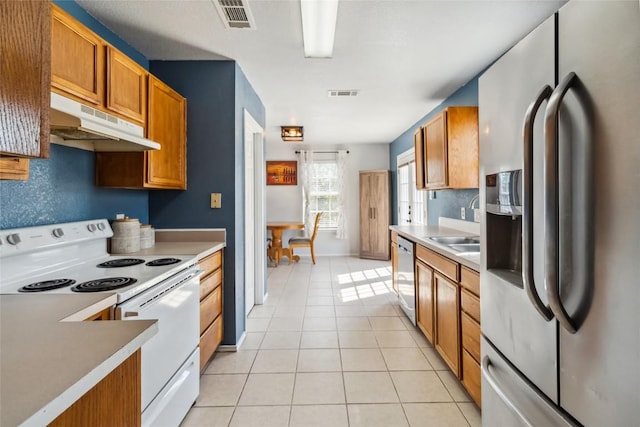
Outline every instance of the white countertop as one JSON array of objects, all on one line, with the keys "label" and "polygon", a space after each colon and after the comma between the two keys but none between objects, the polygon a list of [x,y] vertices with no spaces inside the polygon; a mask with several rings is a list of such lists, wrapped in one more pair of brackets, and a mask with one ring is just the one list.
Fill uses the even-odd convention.
[{"label": "white countertop", "polygon": [[226,246],[226,233],[224,229],[157,229],[155,232],[155,244],[153,247],[129,254],[127,254],[132,256],[139,255],[192,255],[200,259],[220,250]]},{"label": "white countertop", "polygon": [[153,320],[103,321],[79,321],[115,304],[116,296],[110,293],[70,294],[0,295],[0,402],[2,409],[0,416],[0,426],[42,426],[48,424],[137,350],[157,332],[157,322]]},{"label": "white countertop", "polygon": [[480,234],[443,226],[393,225],[389,228],[407,239],[426,247],[463,265],[477,272],[480,268],[480,253],[468,254],[462,254],[451,249],[445,245],[441,244],[429,239],[429,237],[444,236],[477,236]]}]

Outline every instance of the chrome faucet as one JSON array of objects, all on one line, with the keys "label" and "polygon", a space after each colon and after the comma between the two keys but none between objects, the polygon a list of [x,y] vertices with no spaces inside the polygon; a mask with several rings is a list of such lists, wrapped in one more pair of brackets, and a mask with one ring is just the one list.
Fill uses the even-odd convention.
[{"label": "chrome faucet", "polygon": [[479,194],[476,194],[471,200],[468,207],[470,209],[476,209],[478,208],[473,208],[473,206],[475,202],[479,202]]}]

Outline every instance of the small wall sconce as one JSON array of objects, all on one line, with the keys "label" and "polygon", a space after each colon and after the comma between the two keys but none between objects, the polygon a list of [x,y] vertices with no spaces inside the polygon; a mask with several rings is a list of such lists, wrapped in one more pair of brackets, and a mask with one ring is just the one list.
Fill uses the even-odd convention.
[{"label": "small wall sconce", "polygon": [[283,141],[290,142],[299,142],[303,141],[303,126],[281,126],[281,137]]}]

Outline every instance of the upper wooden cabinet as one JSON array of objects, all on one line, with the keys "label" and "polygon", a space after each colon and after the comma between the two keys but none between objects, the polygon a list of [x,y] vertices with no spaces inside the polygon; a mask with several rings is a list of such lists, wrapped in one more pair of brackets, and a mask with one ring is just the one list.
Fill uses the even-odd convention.
[{"label": "upper wooden cabinet", "polygon": [[94,108],[99,108],[104,104],[105,78],[105,42],[98,36],[57,6],[53,5],[51,22],[52,32],[51,55],[51,90],[80,102],[91,104]]},{"label": "upper wooden cabinet", "polygon": [[[0,6],[0,43],[1,47],[0,74],[0,155],[41,158],[49,158],[49,121],[50,85],[51,7],[49,1],[1,1]],[[20,164],[24,167],[26,161],[14,161],[10,164]]]},{"label": "upper wooden cabinet", "polygon": [[186,189],[186,101],[181,95],[153,76],[149,76],[148,125],[147,130],[148,138],[160,143],[162,149],[155,151],[111,153],[107,152],[96,153],[96,185],[107,187],[143,189]]},{"label": "upper wooden cabinet", "polygon": [[149,76],[149,99],[148,138],[161,143],[161,150],[146,152],[147,158],[147,185],[154,188],[163,188],[186,189],[186,101],[183,97],[168,86],[153,76]]},{"label": "upper wooden cabinet", "polygon": [[478,151],[478,107],[448,107],[424,125],[414,136],[416,163],[416,186],[420,189],[450,189],[477,188],[479,184]]},{"label": "upper wooden cabinet", "polygon": [[360,171],[360,258],[388,260],[390,255],[390,233],[389,229],[390,221],[390,176],[389,171]]},{"label": "upper wooden cabinet", "polygon": [[107,90],[106,107],[109,111],[120,115],[130,120],[144,125],[146,121],[147,111],[147,78],[148,72],[134,61],[116,49],[111,46],[107,46]]},{"label": "upper wooden cabinet", "polygon": [[52,20],[51,63],[51,90],[64,96],[138,124],[144,127],[146,123],[147,107],[147,71],[137,63],[115,48],[59,7],[53,4]]}]

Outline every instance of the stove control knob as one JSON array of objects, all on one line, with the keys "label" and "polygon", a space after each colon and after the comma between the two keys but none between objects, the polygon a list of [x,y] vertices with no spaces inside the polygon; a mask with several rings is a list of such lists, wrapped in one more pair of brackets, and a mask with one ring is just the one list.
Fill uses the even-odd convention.
[{"label": "stove control knob", "polygon": [[95,224],[92,223],[87,226],[87,227],[90,232],[95,232],[97,228]]},{"label": "stove control knob", "polygon": [[15,233],[7,236],[7,242],[11,245],[16,245],[20,243],[21,241],[19,234]]},{"label": "stove control knob", "polygon": [[64,236],[64,232],[62,228],[56,228],[52,231],[52,235],[56,238],[60,238]]},{"label": "stove control knob", "polygon": [[105,230],[106,227],[104,223],[98,223],[97,226],[97,228],[101,231]]}]

